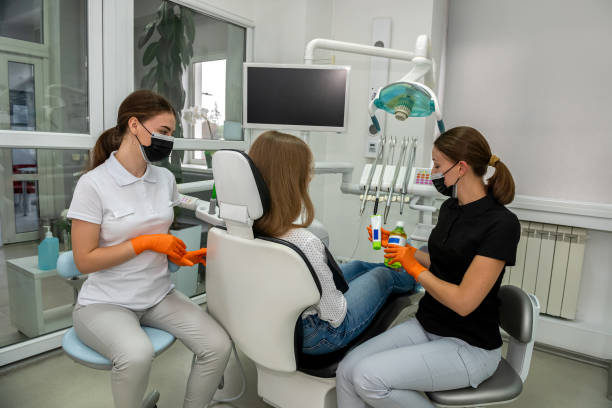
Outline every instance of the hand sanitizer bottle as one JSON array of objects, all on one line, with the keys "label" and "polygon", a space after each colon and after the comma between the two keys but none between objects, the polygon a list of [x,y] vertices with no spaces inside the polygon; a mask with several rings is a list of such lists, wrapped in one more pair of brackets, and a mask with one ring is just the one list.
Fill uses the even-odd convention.
[{"label": "hand sanitizer bottle", "polygon": [[59,255],[59,242],[58,238],[54,237],[51,232],[49,226],[45,226],[47,230],[44,238],[38,247],[38,269],[43,270],[48,270],[55,269],[57,264],[57,260]]}]

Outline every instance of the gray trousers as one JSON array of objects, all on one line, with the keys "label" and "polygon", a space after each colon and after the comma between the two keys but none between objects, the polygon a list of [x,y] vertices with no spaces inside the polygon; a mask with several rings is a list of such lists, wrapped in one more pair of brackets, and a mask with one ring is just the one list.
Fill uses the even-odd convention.
[{"label": "gray trousers", "polygon": [[160,303],[144,311],[134,311],[117,305],[105,304],[77,305],[73,313],[73,322],[75,330],[80,340],[112,361],[111,383],[115,408],[140,408],[148,383],[149,375],[154,355],[153,347],[148,337],[142,329],[140,324],[161,329],[170,332],[195,354],[188,380],[184,402],[184,408],[201,408],[210,402],[219,384],[230,355],[231,347],[230,339],[222,327],[200,307],[192,302],[184,295],[173,289]]},{"label": "gray trousers", "polygon": [[442,337],[426,332],[415,317],[356,347],[348,354],[340,364],[337,371],[337,388],[338,408],[398,408],[402,407],[417,408],[435,406],[420,392],[429,391],[438,391],[461,388],[469,386],[476,387],[495,372],[501,357],[501,349],[487,350],[472,346],[459,338]]}]

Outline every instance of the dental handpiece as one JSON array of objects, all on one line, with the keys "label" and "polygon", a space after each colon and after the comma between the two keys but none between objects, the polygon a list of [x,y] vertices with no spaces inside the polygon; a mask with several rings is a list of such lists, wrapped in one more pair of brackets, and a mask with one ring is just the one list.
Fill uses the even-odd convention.
[{"label": "dental handpiece", "polygon": [[389,194],[384,211],[384,223],[386,224],[390,210],[392,199],[394,192],[396,182],[400,172],[402,163],[403,163],[406,152],[409,144],[408,140],[405,136],[401,145],[400,152],[394,174],[389,191]]},{"label": "dental handpiece", "polygon": [[403,215],[403,210],[405,202],[405,196],[407,193],[407,189],[409,181],[411,174],[412,167],[416,154],[417,142],[417,138],[412,138],[411,142],[410,153],[408,156],[408,160],[406,164],[406,174],[402,188],[401,192],[400,201],[400,215]]},{"label": "dental handpiece", "polygon": [[379,159],[382,163],[382,157],[384,153],[384,150],[386,142],[386,137],[382,135],[380,142],[380,149],[374,161],[368,177],[360,209],[360,216],[364,213],[368,195],[370,187]]},{"label": "dental handpiece", "polygon": [[391,158],[394,154],[396,143],[396,139],[392,137],[390,144],[390,151],[387,156],[387,160],[383,164],[377,186],[376,193],[375,197],[374,210],[373,214],[376,215],[378,211],[378,207],[382,185],[383,180],[386,167],[389,163]]}]

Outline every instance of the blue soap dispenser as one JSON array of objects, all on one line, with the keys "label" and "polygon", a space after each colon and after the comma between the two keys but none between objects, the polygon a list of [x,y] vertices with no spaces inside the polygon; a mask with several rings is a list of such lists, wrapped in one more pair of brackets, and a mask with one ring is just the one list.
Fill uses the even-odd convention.
[{"label": "blue soap dispenser", "polygon": [[45,226],[46,230],[45,237],[38,247],[38,269],[43,270],[48,270],[55,269],[57,264],[57,260],[59,255],[59,242],[58,238],[54,237],[51,232],[49,226]]}]

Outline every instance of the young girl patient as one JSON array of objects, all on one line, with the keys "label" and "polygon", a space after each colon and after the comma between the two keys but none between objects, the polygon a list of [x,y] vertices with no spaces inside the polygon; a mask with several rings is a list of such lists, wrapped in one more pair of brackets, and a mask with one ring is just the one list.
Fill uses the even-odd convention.
[{"label": "young girl patient", "polygon": [[406,292],[415,289],[415,280],[404,271],[358,261],[346,263],[340,266],[349,288],[344,294],[336,287],[332,272],[328,265],[325,246],[315,235],[306,229],[314,220],[314,208],[308,193],[309,184],[312,178],[314,165],[313,156],[307,144],[296,136],[270,131],[259,136],[253,144],[248,154],[261,174],[270,191],[271,203],[269,211],[253,225],[258,234],[283,239],[297,246],[309,260],[321,283],[322,293],[319,303],[306,310],[302,315],[303,343],[302,351],[307,354],[325,354],[344,347],[368,326],[391,293]]}]

